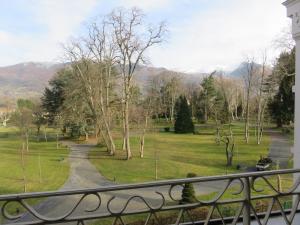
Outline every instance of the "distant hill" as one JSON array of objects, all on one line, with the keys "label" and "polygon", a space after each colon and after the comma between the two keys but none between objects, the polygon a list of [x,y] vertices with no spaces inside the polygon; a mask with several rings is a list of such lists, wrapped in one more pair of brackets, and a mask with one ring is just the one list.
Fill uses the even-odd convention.
[{"label": "distant hill", "polygon": [[208,74],[202,73],[186,73],[175,71],[169,70],[165,68],[152,67],[148,66],[138,66],[136,69],[134,79],[139,85],[143,88],[147,86],[149,81],[154,77],[159,76],[163,76],[167,74],[171,75],[173,74],[177,74],[182,78],[183,82],[188,84],[191,83],[196,84],[200,84],[201,81],[203,77],[207,75]]},{"label": "distant hill", "polygon": [[[242,62],[237,68],[232,71],[228,73],[227,74],[232,77],[238,78],[242,78],[246,73],[247,75],[247,70],[249,63],[247,62]],[[261,69],[263,65],[255,63],[254,65],[255,69]],[[269,66],[266,67],[268,68],[266,69],[271,70],[271,67]]]},{"label": "distant hill", "polygon": [[[0,106],[6,99],[13,100],[20,98],[36,98],[40,97],[49,80],[53,77],[58,70],[64,67],[65,64],[61,63],[53,64],[55,63],[29,62],[3,67],[0,67]],[[180,74],[180,75],[185,83],[198,85],[206,74],[204,73],[182,73],[175,71],[168,70],[165,68],[160,68],[148,66],[138,66],[136,69],[134,79],[137,84],[141,86],[142,89],[146,87],[150,79],[158,75],[162,76],[165,74]],[[226,73],[226,75],[237,78],[241,78],[247,71],[247,62],[243,62],[234,70]],[[255,67],[261,68],[262,65],[256,64]]]},{"label": "distant hill", "polygon": [[0,67],[0,97],[5,98],[14,99],[23,97],[36,97],[40,95],[48,82],[58,70],[64,66],[64,64],[39,63],[32,62],[28,62],[4,67]]},{"label": "distant hill", "polygon": [[[56,64],[51,63],[31,62],[28,62],[4,67],[0,67],[0,104],[3,103],[4,99],[8,99],[13,100],[19,98],[35,98],[40,97],[44,89],[47,85],[49,80],[53,77],[58,70],[64,67],[64,64],[60,63]],[[159,68],[147,66],[138,66],[136,69],[134,78],[137,83],[142,86],[142,88],[147,86],[148,82],[151,78],[156,76],[165,72],[175,73],[175,71],[171,71],[164,68]],[[200,83],[201,79],[206,74],[197,73],[193,74],[185,73],[180,73],[183,78],[184,76],[184,81],[188,83]]]}]

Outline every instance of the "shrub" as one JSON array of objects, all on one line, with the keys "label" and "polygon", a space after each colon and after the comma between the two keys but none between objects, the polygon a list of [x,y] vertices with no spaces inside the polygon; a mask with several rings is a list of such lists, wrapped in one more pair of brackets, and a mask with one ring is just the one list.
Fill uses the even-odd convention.
[{"label": "shrub", "polygon": [[165,127],[164,130],[166,132],[170,132],[170,127]]},{"label": "shrub", "polygon": [[[180,204],[184,204],[193,203],[197,201],[197,200],[195,196],[195,192],[194,187],[192,183],[185,183],[182,192],[182,199],[180,200]],[[187,179],[188,178],[196,177],[196,174],[194,173],[188,173],[187,175]]]},{"label": "shrub", "polygon": [[293,131],[293,129],[288,127],[286,127],[282,128],[283,135],[284,134],[291,134]]}]

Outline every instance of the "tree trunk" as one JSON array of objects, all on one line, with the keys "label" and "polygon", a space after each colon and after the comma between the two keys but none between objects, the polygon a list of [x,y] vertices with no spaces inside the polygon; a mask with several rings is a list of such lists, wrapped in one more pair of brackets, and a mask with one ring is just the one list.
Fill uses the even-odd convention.
[{"label": "tree trunk", "polygon": [[27,190],[27,184],[25,172],[25,164],[24,153],[25,147],[25,143],[24,140],[22,144],[21,155],[21,163],[22,167],[23,179],[23,192],[26,192]]},{"label": "tree trunk", "polygon": [[206,124],[208,120],[208,116],[207,103],[207,96],[205,96],[204,109],[204,120]]},{"label": "tree trunk", "polygon": [[125,86],[125,90],[124,113],[124,124],[125,128],[124,131],[125,146],[126,154],[126,159],[128,160],[132,158],[132,155],[130,145],[130,140],[129,131],[130,133],[129,126],[129,91],[129,83],[126,82]]},{"label": "tree trunk", "polygon": [[140,139],[140,158],[143,158],[144,156],[144,147],[145,135],[143,134]]},{"label": "tree trunk", "polygon": [[47,135],[46,126],[44,129],[44,138],[46,142],[48,142]]},{"label": "tree trunk", "polygon": [[39,182],[42,183],[42,174],[41,161],[40,152],[39,154],[39,158],[38,156],[39,163],[38,161],[39,165]]},{"label": "tree trunk", "polygon": [[215,120],[216,126],[216,142],[219,146],[220,145],[221,137],[220,133],[220,129],[219,124],[217,119]]},{"label": "tree trunk", "polygon": [[263,129],[264,128],[260,127],[258,136],[258,140],[257,144],[261,144],[262,139],[263,135]]},{"label": "tree trunk", "polygon": [[247,96],[246,110],[245,123],[245,132],[244,136],[245,134],[245,138],[247,145],[249,142],[249,101],[250,95],[250,91],[249,89]]},{"label": "tree trunk", "polygon": [[235,119],[234,112],[232,110],[231,113],[232,121],[236,120]]},{"label": "tree trunk", "polygon": [[172,123],[174,123],[174,116],[175,102],[175,96],[172,96],[171,99],[171,110],[170,115],[171,113],[170,118]]},{"label": "tree trunk", "polygon": [[37,140],[39,143],[40,139],[40,126],[37,126]]},{"label": "tree trunk", "polygon": [[60,148],[59,147],[59,134],[57,132],[56,137],[56,149]]},{"label": "tree trunk", "polygon": [[95,134],[95,138],[98,145],[99,143],[99,139],[98,134],[99,128],[98,130],[97,122],[95,122],[94,132]]},{"label": "tree trunk", "polygon": [[109,126],[106,115],[105,116],[104,110],[103,108],[101,109],[102,113],[102,122],[104,125],[105,130],[106,132],[107,138],[106,142],[108,150],[110,155],[114,155],[115,153],[115,146],[114,142]]},{"label": "tree trunk", "polygon": [[230,138],[233,139],[233,134],[231,121],[229,125],[230,134]]},{"label": "tree trunk", "polygon": [[27,130],[25,134],[26,142],[26,151],[29,152],[29,135]]},{"label": "tree trunk", "polygon": [[122,121],[123,131],[123,135],[122,150],[125,151],[126,151],[126,143],[125,132],[126,134],[125,127],[126,127],[125,124],[125,106],[123,103],[122,108]]},{"label": "tree trunk", "polygon": [[[107,95],[105,99],[104,101],[102,88],[100,88],[100,103],[99,105],[101,113],[101,117],[107,137],[107,141],[108,145],[107,145],[109,152],[110,155],[114,155],[115,153],[115,146],[113,138],[111,133],[110,126],[110,121],[109,108],[108,103],[109,105],[109,99]],[[106,91],[108,91],[107,87],[105,87],[106,89]],[[106,93],[107,94],[108,96],[108,93]]]},{"label": "tree trunk", "polygon": [[143,130],[140,140],[140,158],[143,158],[144,156],[144,148],[145,138],[146,130],[148,122],[148,120],[147,115],[145,119],[145,124]]},{"label": "tree trunk", "polygon": [[233,156],[231,152],[229,152],[227,164],[227,166],[232,166]]},{"label": "tree trunk", "polygon": [[159,179],[158,178],[158,153],[156,149],[155,154],[155,180]]},{"label": "tree trunk", "polygon": [[[105,144],[105,145],[107,148],[108,153],[110,153],[109,146],[109,141],[108,141],[106,136],[103,132],[103,131],[100,126],[101,125],[96,126],[98,127],[98,131],[100,134]],[[101,143],[99,135],[98,134],[98,139],[97,141],[99,145]]]},{"label": "tree trunk", "polygon": [[89,139],[89,135],[87,131],[85,131],[85,141],[88,141]]},{"label": "tree trunk", "polygon": [[[106,138],[102,130],[100,129],[99,131],[100,135],[102,138],[104,142],[104,145],[107,147],[108,145],[107,139]],[[100,136],[97,142],[99,143],[97,144],[103,144],[103,143],[100,139]],[[108,148],[107,149],[107,151],[109,151]]]}]

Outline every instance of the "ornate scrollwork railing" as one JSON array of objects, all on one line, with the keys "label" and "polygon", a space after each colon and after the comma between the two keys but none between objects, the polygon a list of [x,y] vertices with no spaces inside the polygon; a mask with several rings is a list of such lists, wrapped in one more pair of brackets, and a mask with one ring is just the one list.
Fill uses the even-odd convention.
[{"label": "ornate scrollwork railing", "polygon": [[[130,224],[134,225],[143,224],[211,224],[217,220],[222,224],[236,224],[241,223],[247,225],[251,224],[251,219],[260,224],[267,225],[271,216],[279,213],[286,225],[291,225],[296,215],[300,199],[299,184],[300,170],[279,170],[273,171],[237,174],[222,176],[200,177],[135,184],[110,186],[81,190],[70,190],[51,192],[29,193],[0,196],[1,218],[1,224],[7,224],[22,225],[66,223],[83,224],[91,222],[101,224]],[[195,193],[190,193],[193,200],[182,202],[182,196],[183,190],[187,184],[192,185]]]}]

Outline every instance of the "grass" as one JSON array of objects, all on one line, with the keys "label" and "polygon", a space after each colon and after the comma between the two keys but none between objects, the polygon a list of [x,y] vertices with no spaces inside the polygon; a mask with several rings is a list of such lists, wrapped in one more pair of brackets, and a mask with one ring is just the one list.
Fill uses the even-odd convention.
[{"label": "grass", "polygon": [[[25,172],[27,192],[43,191],[50,190],[55,190],[62,186],[68,177],[69,171],[69,165],[66,159],[68,154],[68,148],[60,146],[59,149],[56,149],[56,142],[50,138],[49,142],[39,141],[41,142],[36,141],[36,138],[31,138],[29,144],[29,152],[24,151]],[[15,128],[0,128],[0,194],[17,193],[23,192],[24,185],[21,155],[21,148],[22,144],[20,138],[19,131]],[[40,169],[41,167],[41,177],[40,174]],[[41,166],[39,167],[39,161]]]},{"label": "grass", "polygon": [[[219,175],[229,173],[241,172],[236,169],[237,165],[254,167],[261,154],[265,157],[268,153],[269,141],[269,137],[266,135],[260,145],[256,145],[253,130],[251,136],[250,143],[246,145],[243,136],[243,131],[242,124],[234,124],[233,129],[235,136],[236,149],[232,167],[226,169],[226,160],[224,144],[216,145],[214,131],[210,126],[197,126],[199,131],[199,135],[187,134],[175,134],[171,132],[154,132],[146,134],[144,158],[139,158],[139,139],[138,135],[131,137],[131,146],[133,154],[133,158],[128,161],[124,160],[126,152],[119,150],[114,157],[108,156],[105,149],[101,147],[94,148],[90,153],[90,159],[99,171],[106,177],[119,183],[131,183],[155,180],[155,159],[157,155],[158,175],[158,179],[164,179],[181,178],[185,177],[187,173],[193,172],[200,176]],[[117,148],[121,149],[121,138],[115,140]],[[222,129],[228,131],[227,126]]]}]

